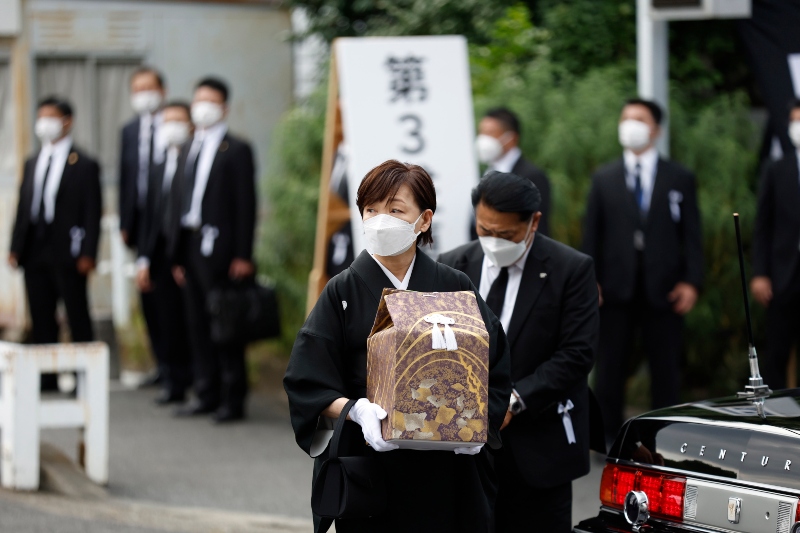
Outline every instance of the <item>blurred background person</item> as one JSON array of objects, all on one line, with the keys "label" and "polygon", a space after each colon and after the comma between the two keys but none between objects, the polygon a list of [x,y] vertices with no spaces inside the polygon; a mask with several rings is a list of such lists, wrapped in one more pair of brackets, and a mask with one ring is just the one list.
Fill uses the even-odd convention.
[{"label": "blurred background person", "polygon": [[439,261],[467,274],[493,312],[500,318],[510,346],[512,390],[502,432],[503,448],[493,451],[500,484],[494,517],[498,532],[530,531],[531,527],[530,501],[549,511],[536,518],[537,530],[558,533],[571,533],[572,503],[572,480],[589,473],[590,425],[590,398],[588,375],[593,365],[598,331],[597,288],[593,263],[590,257],[538,233],[537,228],[541,219],[539,190],[529,180],[510,173],[489,172],[471,192],[479,239],[441,255]]},{"label": "blurred background person", "polygon": [[[13,267],[22,267],[32,322],[32,339],[35,344],[58,343],[59,327],[56,317],[57,303],[63,301],[73,342],[88,342],[94,339],[87,294],[87,278],[95,266],[100,230],[102,203],[99,164],[75,147],[71,135],[73,112],[69,102],[51,96],[39,102],[34,131],[41,144],[41,150],[25,162],[23,179],[19,191],[19,199],[8,262]],[[44,388],[53,388],[53,377],[44,378]]]},{"label": "blurred background person", "polygon": [[[530,180],[539,190],[541,197],[540,210],[542,214],[539,224],[539,234],[550,234],[549,223],[551,204],[551,191],[549,179],[544,171],[526,159],[523,155],[519,146],[521,128],[519,119],[510,109],[499,107],[487,111],[481,120],[478,129],[479,134],[476,140],[476,148],[479,161],[487,166],[487,170],[511,173]],[[473,229],[473,239],[478,238]]]},{"label": "blurred background person", "polygon": [[180,416],[211,414],[217,423],[244,419],[247,382],[245,362],[245,344],[218,345],[210,339],[210,319],[206,299],[211,289],[253,277],[255,270],[252,257],[257,205],[253,151],[248,143],[230,134],[226,122],[229,92],[227,85],[219,79],[210,77],[197,83],[191,108],[191,118],[196,128],[192,140],[183,147],[176,176],[173,180],[171,224],[176,280],[182,285],[194,371],[194,391],[197,398],[176,412]]},{"label": "blurred background person", "polygon": [[598,169],[593,176],[588,199],[582,249],[594,258],[601,304],[599,348],[597,360],[595,392],[603,410],[607,439],[613,439],[623,420],[625,386],[635,339],[640,332],[651,375],[651,408],[658,408],[675,404],[679,402],[682,342],[684,317],[695,305],[703,277],[703,253],[695,177],[691,172],[677,164],[660,157],[656,148],[663,112],[655,102],[636,98],[628,100],[623,107],[618,128],[619,141],[623,148],[623,157]]},{"label": "blurred background person", "polygon": [[156,399],[156,403],[162,405],[183,402],[191,382],[191,364],[183,304],[180,290],[171,272],[172,258],[168,253],[169,215],[168,209],[172,184],[177,169],[181,147],[191,138],[192,130],[189,104],[181,101],[166,103],[161,112],[162,122],[160,133],[167,148],[164,161],[152,167],[145,206],[138,230],[137,286],[142,293],[152,299],[161,334],[154,341],[153,347],[157,360],[164,363],[161,379],[162,392]]},{"label": "blurred background person", "polygon": [[[122,128],[121,137],[119,185],[118,189],[119,201],[120,230],[123,241],[134,250],[139,244],[141,227],[144,219],[150,173],[153,165],[163,163],[165,145],[158,132],[163,119],[161,108],[165,95],[165,84],[163,76],[158,71],[151,67],[144,66],[136,70],[130,77],[131,106],[137,115]],[[161,374],[166,372],[166,362],[159,357],[163,355],[156,347],[163,343],[162,334],[164,329],[158,318],[158,311],[155,298],[152,293],[146,291],[141,293],[141,305],[150,340],[151,350],[155,357],[157,369],[144,384],[154,385],[160,382]]]},{"label": "blurred background person", "polygon": [[759,190],[753,247],[754,276],[751,282],[751,290],[755,299],[767,309],[766,331],[767,341],[767,354],[763,369],[765,381],[774,389],[784,389],[787,385],[786,373],[789,357],[793,346],[797,346],[800,338],[800,249],[800,154],[800,101],[796,99],[790,105],[788,134],[796,150],[785,153],[782,159],[768,164],[762,177]]}]

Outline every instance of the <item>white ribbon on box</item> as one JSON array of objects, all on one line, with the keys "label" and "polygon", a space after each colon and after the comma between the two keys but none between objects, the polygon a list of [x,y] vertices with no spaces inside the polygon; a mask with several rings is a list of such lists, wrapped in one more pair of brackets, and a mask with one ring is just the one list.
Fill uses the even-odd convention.
[{"label": "white ribbon on box", "polygon": [[572,422],[569,410],[573,409],[574,405],[571,400],[567,399],[566,404],[560,403],[558,405],[558,413],[561,415],[568,442],[570,444],[576,443],[576,439]]},{"label": "white ribbon on box", "polygon": [[680,204],[683,200],[683,196],[681,192],[676,190],[670,190],[668,195],[670,207],[671,217],[674,223],[679,223],[681,219],[681,213]]},{"label": "white ribbon on box", "polygon": [[[434,314],[424,317],[425,321],[432,324],[432,350],[443,349],[450,351],[454,351],[458,349],[457,341],[454,333],[449,326],[455,322],[454,319],[438,314]],[[438,327],[439,323],[440,324],[444,325],[444,337]]]}]

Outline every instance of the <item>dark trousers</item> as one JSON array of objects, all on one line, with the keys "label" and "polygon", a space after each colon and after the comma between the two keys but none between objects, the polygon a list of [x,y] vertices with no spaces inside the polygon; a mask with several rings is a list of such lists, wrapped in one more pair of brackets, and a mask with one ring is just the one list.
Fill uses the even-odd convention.
[{"label": "dark trousers", "polygon": [[651,400],[653,409],[674,405],[679,402],[680,379],[680,367],[684,319],[669,308],[657,309],[648,304],[641,293],[631,303],[604,303],[600,310],[599,345],[595,369],[595,385],[594,390],[604,417],[607,439],[613,439],[623,423],[625,386],[629,373],[629,367],[636,337],[640,333],[641,342],[648,359],[651,377]]},{"label": "dark trousers", "polygon": [[58,301],[63,300],[67,315],[72,342],[89,342],[94,340],[93,330],[89,310],[87,294],[87,277],[78,273],[74,264],[55,264],[51,258],[32,261],[26,264],[24,270],[25,283],[32,322],[32,335],[34,344],[57,343],[59,339],[59,326],[56,319],[56,310]]},{"label": "dark trousers", "polygon": [[201,237],[199,232],[184,232],[181,239],[186,272],[186,283],[183,289],[185,311],[193,362],[194,382],[193,387],[199,401],[206,406],[227,408],[235,412],[242,412],[247,394],[247,379],[245,359],[245,348],[244,344],[220,345],[213,342],[210,337],[210,316],[207,310],[206,297],[213,288],[228,281],[227,272],[214,272],[207,259],[200,254],[200,245]]},{"label": "dark trousers", "polygon": [[191,355],[187,333],[182,295],[180,289],[175,282],[171,270],[171,265],[164,254],[165,243],[161,241],[151,259],[150,270],[151,281],[153,288],[151,292],[143,294],[143,302],[146,294],[155,311],[155,321],[159,326],[159,332],[155,339],[151,336],[154,351],[160,362],[159,368],[162,373],[163,387],[168,394],[181,397],[191,385]]},{"label": "dark trousers", "polygon": [[[572,533],[572,489],[571,482],[553,487],[541,488],[534,488],[528,485],[520,474],[520,470],[508,448],[493,451],[499,484],[499,488],[495,509],[496,533],[540,532],[555,533]],[[542,512],[532,512],[537,508]]]},{"label": "dark trousers", "polygon": [[773,390],[784,389],[787,385],[787,365],[793,345],[800,350],[800,290],[792,293],[776,294],[767,309],[766,318],[766,357],[763,361],[763,374],[765,381]]}]

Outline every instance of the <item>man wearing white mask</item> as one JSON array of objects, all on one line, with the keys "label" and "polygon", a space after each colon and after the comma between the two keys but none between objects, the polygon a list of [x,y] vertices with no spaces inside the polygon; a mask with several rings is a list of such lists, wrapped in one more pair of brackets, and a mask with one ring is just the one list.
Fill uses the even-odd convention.
[{"label": "man wearing white mask", "polygon": [[703,279],[703,249],[695,177],[690,171],[675,163],[661,158],[656,148],[663,112],[655,102],[636,98],[628,100],[622,110],[618,128],[619,141],[623,148],[623,157],[597,170],[593,176],[588,200],[582,250],[594,258],[600,295],[600,331],[595,390],[603,411],[607,439],[613,439],[623,422],[625,385],[635,337],[640,334],[650,367],[652,408],[659,408],[679,403],[683,317],[694,308]]},{"label": "man wearing white mask", "polygon": [[33,330],[32,335],[34,343],[56,343],[59,339],[59,327],[56,317],[57,302],[64,301],[72,342],[86,342],[94,339],[87,297],[87,278],[95,266],[100,230],[100,219],[102,210],[101,189],[98,163],[74,146],[71,135],[73,113],[69,102],[51,96],[39,103],[35,134],[41,142],[41,151],[26,161],[8,261],[11,266],[23,268]]},{"label": "man wearing white mask", "polygon": [[140,291],[155,301],[156,315],[161,334],[153,348],[159,361],[163,361],[162,391],[155,401],[160,405],[183,402],[191,382],[190,357],[181,292],[172,274],[172,259],[168,253],[170,193],[177,168],[181,148],[190,138],[192,131],[189,104],[176,101],[167,103],[162,110],[163,120],[160,133],[167,147],[164,161],[153,166],[148,187],[147,199],[140,228],[137,265],[137,284]]},{"label": "man wearing white mask", "polygon": [[754,298],[767,309],[766,333],[767,337],[766,356],[763,368],[764,378],[774,390],[787,387],[787,365],[793,345],[800,348],[800,337],[797,326],[800,320],[800,100],[794,100],[790,106],[789,127],[788,134],[797,151],[785,154],[783,158],[768,165],[761,179],[753,247],[754,275],[750,286]]},{"label": "man wearing white mask", "polygon": [[[130,77],[131,106],[136,114],[121,130],[120,162],[118,191],[120,228],[122,239],[130,248],[135,249],[139,244],[141,228],[144,224],[149,179],[153,166],[163,162],[165,146],[163,140],[159,134],[159,129],[163,120],[161,109],[165,94],[165,84],[163,76],[152,67],[144,66],[136,70]],[[163,329],[157,319],[158,311],[155,300],[149,292],[141,292],[141,308],[147,325],[151,348],[157,365],[157,370],[145,384],[152,385],[159,383],[166,364],[159,356],[158,346],[163,342],[162,335]]]},{"label": "man wearing white mask", "polygon": [[549,221],[551,201],[550,182],[545,172],[524,157],[519,146],[521,126],[518,117],[509,109],[502,107],[497,107],[486,112],[480,122],[478,128],[479,134],[476,139],[476,150],[479,161],[487,166],[487,170],[511,173],[530,180],[537,188],[541,195],[541,203],[540,210],[542,214],[539,225],[538,233],[549,235]]},{"label": "man wearing white mask", "polygon": [[215,422],[222,423],[244,418],[247,389],[244,343],[218,345],[211,340],[207,296],[213,289],[251,278],[256,274],[252,258],[257,203],[253,152],[248,143],[229,133],[226,121],[229,90],[224,82],[216,78],[206,78],[197,83],[191,108],[191,117],[196,129],[193,138],[182,149],[172,191],[170,254],[175,265],[173,271],[177,282],[182,285],[193,360],[195,400],[175,413],[184,416],[212,414]]},{"label": "man wearing white mask", "polygon": [[537,232],[541,218],[539,190],[529,180],[509,173],[489,172],[471,193],[479,239],[441,255],[439,261],[467,274],[493,312],[500,318],[511,350],[511,376],[513,388],[501,434],[503,448],[494,451],[499,484],[495,515],[497,533],[531,531],[530,505],[533,501],[547,511],[536,519],[536,530],[551,533],[570,533],[571,529],[572,480],[589,473],[590,425],[590,393],[587,380],[593,364],[598,325],[597,292],[593,262],[590,257]]}]

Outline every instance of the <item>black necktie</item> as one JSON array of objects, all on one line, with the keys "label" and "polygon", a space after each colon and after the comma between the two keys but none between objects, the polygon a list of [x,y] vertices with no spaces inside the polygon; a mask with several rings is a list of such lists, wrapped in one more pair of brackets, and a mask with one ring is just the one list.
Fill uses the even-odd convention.
[{"label": "black necktie", "polygon": [[504,305],[509,276],[508,271],[508,267],[502,267],[498,276],[492,284],[486,299],[486,302],[489,307],[499,319],[502,313]]},{"label": "black necktie", "polygon": [[38,238],[42,238],[46,230],[47,222],[45,216],[45,196],[47,183],[52,161],[52,153],[48,157],[47,164],[45,169],[41,187],[39,207],[36,222],[36,233]]},{"label": "black necktie", "polygon": [[193,152],[191,148],[187,158],[185,170],[185,185],[183,191],[183,196],[182,215],[188,214],[191,208],[193,193],[196,180],[197,166],[200,154],[202,150],[203,140],[200,140],[197,149]]}]

